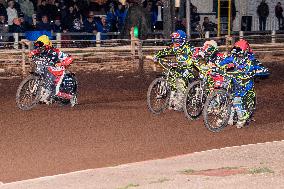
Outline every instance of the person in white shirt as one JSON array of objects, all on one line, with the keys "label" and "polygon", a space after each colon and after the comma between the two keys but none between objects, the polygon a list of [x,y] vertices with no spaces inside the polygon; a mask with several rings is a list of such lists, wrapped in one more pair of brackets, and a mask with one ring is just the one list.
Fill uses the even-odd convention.
[{"label": "person in white shirt", "polygon": [[11,1],[8,1],[8,8],[6,9],[7,11],[8,20],[8,24],[9,26],[13,24],[13,20],[16,18],[18,18],[18,14],[16,9],[14,8],[14,4],[15,4],[13,0],[9,0]]}]

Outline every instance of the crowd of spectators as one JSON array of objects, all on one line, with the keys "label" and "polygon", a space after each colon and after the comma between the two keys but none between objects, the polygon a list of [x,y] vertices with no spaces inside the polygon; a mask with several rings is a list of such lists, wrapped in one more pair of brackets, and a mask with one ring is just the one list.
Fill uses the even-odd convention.
[{"label": "crowd of spectators", "polygon": [[[161,30],[163,29],[163,0],[143,0],[139,1],[135,0],[128,0],[124,1],[118,0],[7,0],[0,0],[0,33],[24,33],[27,31],[51,31],[56,33],[69,32],[86,32],[95,34],[98,32],[104,33],[113,32],[122,32],[129,18],[128,14],[130,9],[135,3],[140,2],[141,9],[147,20],[146,21],[150,31]],[[204,16],[202,22],[196,6],[191,3],[190,7],[191,11],[191,31],[196,32],[201,28],[204,31],[208,31],[213,32],[217,30],[217,25],[208,19],[210,17]],[[264,0],[261,3],[258,7],[257,11],[259,18],[260,26],[260,30],[265,30],[266,26],[266,19],[269,13],[268,6]],[[186,30],[185,7],[186,0],[184,0],[180,7],[177,14],[176,29]],[[280,1],[275,8],[275,14],[278,20],[279,25],[279,29],[284,29],[284,24],[283,11]],[[126,2],[123,4],[120,2]]]},{"label": "crowd of spectators", "polygon": [[[127,13],[129,8],[133,2],[133,0],[128,0],[123,4],[117,0],[112,0],[102,1],[105,3],[99,3],[101,1],[71,0],[8,0],[8,2],[0,0],[0,33],[8,32],[13,33],[23,33],[27,31],[43,31],[41,30],[52,31],[57,33],[68,32],[86,32],[90,33],[103,32],[103,33],[110,32],[121,32],[124,26]],[[159,17],[161,17],[161,10],[162,3],[158,0],[144,0],[141,6],[145,9],[145,13],[149,12],[148,16],[153,30],[156,24],[160,22]]]}]

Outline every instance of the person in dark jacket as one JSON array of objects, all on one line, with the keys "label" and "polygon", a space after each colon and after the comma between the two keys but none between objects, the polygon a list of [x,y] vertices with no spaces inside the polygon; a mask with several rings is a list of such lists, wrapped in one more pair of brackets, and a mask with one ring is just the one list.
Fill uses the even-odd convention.
[{"label": "person in dark jacket", "polygon": [[282,30],[283,28],[283,9],[281,5],[281,2],[278,2],[275,8],[275,15],[278,20],[279,30]]},{"label": "person in dark jacket", "polygon": [[138,27],[139,34],[139,38],[141,39],[145,39],[150,32],[151,30],[151,18],[150,18],[146,16],[150,14],[145,12],[147,11],[141,7],[143,6],[139,5],[139,0],[129,0],[130,6],[125,20],[125,24],[122,30],[121,35],[120,37],[125,38],[130,38],[130,31],[132,27]]},{"label": "person in dark jacket", "polygon": [[49,19],[47,15],[43,15],[41,19],[41,22],[38,23],[36,27],[37,30],[41,30],[50,31],[52,30],[52,27],[49,21]]},{"label": "person in dark jacket", "polygon": [[266,0],[262,0],[262,1],[258,7],[257,8],[257,13],[259,17],[259,30],[261,31],[265,31],[266,29],[266,21],[269,14],[269,8],[266,2]]}]

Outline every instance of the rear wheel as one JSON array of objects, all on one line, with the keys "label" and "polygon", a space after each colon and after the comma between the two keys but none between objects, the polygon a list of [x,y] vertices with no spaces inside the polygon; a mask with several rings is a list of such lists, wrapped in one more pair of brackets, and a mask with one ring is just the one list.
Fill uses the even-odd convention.
[{"label": "rear wheel", "polygon": [[147,103],[149,111],[150,111],[155,114],[159,114],[165,111],[169,104],[170,94],[170,89],[168,85],[168,83],[166,79],[161,77],[162,78],[156,78],[150,85],[148,89],[147,96]]},{"label": "rear wheel", "polygon": [[214,90],[208,97],[205,103],[203,112],[204,120],[205,125],[207,129],[213,132],[219,132],[225,128],[228,124],[229,116],[230,116],[232,103],[231,102],[230,96],[227,92],[227,91],[221,89],[219,90]]},{"label": "rear wheel", "polygon": [[201,114],[203,109],[206,97],[206,96],[205,92],[203,88],[202,81],[198,80],[193,82],[188,86],[188,87],[185,93],[185,98],[183,102],[184,102],[183,108],[185,115],[188,119],[194,120],[198,118]]},{"label": "rear wheel", "polygon": [[32,75],[30,75],[21,82],[17,90],[16,97],[16,103],[18,108],[22,110],[29,110],[36,106],[40,99],[40,82],[39,77]]}]

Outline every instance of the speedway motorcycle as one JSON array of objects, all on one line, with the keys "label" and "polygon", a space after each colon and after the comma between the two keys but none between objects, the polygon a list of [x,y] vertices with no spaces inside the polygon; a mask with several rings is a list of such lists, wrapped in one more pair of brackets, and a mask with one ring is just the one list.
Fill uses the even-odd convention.
[{"label": "speedway motorcycle", "polygon": [[21,82],[17,90],[16,97],[16,104],[19,109],[24,110],[29,110],[33,108],[40,103],[42,104],[44,103],[48,104],[57,103],[63,105],[71,105],[71,107],[75,106],[77,103],[78,87],[78,83],[74,73],[72,73],[64,69],[65,74],[59,87],[59,92],[73,96],[70,98],[60,97],[55,95],[53,96],[49,96],[50,92],[46,89],[47,83],[44,77],[45,70],[48,65],[48,62],[45,57],[39,56],[33,56],[31,65],[32,67],[30,74]]}]

